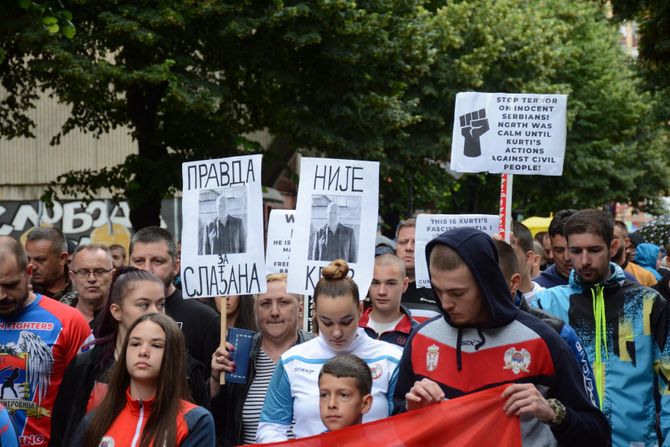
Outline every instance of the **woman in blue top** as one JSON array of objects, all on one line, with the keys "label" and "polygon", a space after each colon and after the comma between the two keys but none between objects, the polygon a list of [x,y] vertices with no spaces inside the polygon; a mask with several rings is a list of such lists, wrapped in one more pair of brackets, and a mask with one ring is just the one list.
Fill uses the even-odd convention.
[{"label": "woman in blue top", "polygon": [[333,262],[322,271],[322,277],[316,286],[314,293],[315,314],[319,329],[318,337],[290,349],[281,356],[269,386],[257,431],[257,442],[264,443],[286,440],[293,421],[293,432],[298,439],[327,431],[319,416],[319,399],[318,376],[324,363],[339,354],[353,354],[364,360],[372,371],[373,383],[372,392],[373,398],[372,409],[364,416],[364,422],[385,418],[391,414],[394,388],[397,378],[397,368],[402,352],[398,346],[369,338],[358,324],[363,308],[357,285],[347,274],[349,270],[347,263],[341,259]]}]

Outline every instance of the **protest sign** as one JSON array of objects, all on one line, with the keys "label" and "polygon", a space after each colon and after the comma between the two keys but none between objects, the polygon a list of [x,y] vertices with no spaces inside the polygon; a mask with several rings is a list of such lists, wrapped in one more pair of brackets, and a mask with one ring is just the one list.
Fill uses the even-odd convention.
[{"label": "protest sign", "polygon": [[454,228],[469,227],[478,229],[490,235],[498,234],[499,225],[498,216],[494,215],[467,214],[461,215],[437,214],[433,215],[429,214],[419,214],[416,219],[415,260],[415,268],[416,288],[424,287],[429,288],[431,287],[425,255],[426,244],[433,239],[446,231]]},{"label": "protest sign", "polygon": [[557,95],[460,92],[456,97],[451,156],[451,169],[458,172],[479,172],[562,176],[566,138],[566,119],[567,95]]},{"label": "protest sign", "polygon": [[267,236],[266,259],[266,269],[269,274],[276,273],[288,273],[288,264],[291,251],[295,214],[295,210],[285,210],[273,209],[270,213]]},{"label": "protest sign", "polygon": [[291,256],[289,261],[288,292],[311,295],[323,268],[336,259],[344,259],[349,264],[350,274],[362,292],[367,290],[372,278],[375,238],[377,226],[379,183],[379,162],[317,158],[302,158]]},{"label": "protest sign", "polygon": [[183,186],[183,220],[181,266],[182,291],[185,298],[222,296],[261,293],[266,291],[264,263],[261,173],[261,154],[190,162],[182,164]]}]

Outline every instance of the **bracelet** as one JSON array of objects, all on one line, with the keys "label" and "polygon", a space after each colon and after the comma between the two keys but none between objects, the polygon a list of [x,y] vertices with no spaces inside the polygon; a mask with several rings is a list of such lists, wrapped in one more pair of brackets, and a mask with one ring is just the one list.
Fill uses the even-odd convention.
[{"label": "bracelet", "polygon": [[547,424],[553,426],[560,425],[564,420],[566,416],[566,409],[564,405],[557,399],[552,398],[547,400],[549,405],[555,413],[555,417],[550,421],[547,422]]}]

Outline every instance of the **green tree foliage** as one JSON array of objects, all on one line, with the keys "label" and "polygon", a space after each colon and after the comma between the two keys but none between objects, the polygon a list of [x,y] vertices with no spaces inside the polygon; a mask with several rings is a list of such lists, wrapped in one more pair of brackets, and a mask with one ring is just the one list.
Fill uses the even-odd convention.
[{"label": "green tree foliage", "polygon": [[77,36],[70,41],[41,39],[31,66],[32,73],[61,100],[72,105],[72,114],[63,126],[62,133],[78,128],[98,135],[118,126],[129,126],[138,145],[138,154],[128,157],[124,164],[95,171],[74,172],[58,179],[62,190],[93,197],[100,188],[109,188],[130,201],[132,222],[135,228],[158,223],[161,197],[181,185],[180,163],[185,160],[234,155],[261,150],[242,136],[265,128],[294,145],[313,147],[341,155],[375,159],[375,153],[402,133],[398,130],[414,120],[410,102],[402,95],[411,81],[425,72],[430,56],[426,25],[418,2],[400,0],[355,2],[346,0],[229,2],[218,1],[156,2],[82,0],[65,4],[77,20]]},{"label": "green tree foliage", "polygon": [[[568,135],[564,173],[562,177],[514,176],[514,208],[527,214],[543,214],[566,207],[600,206],[611,201],[647,202],[648,208],[658,207],[657,196],[668,187],[668,160],[663,154],[664,137],[651,114],[651,97],[640,90],[635,74],[617,42],[618,36],[597,5],[586,1],[549,0],[530,2],[519,0],[476,0],[472,1],[452,1],[436,8],[432,21],[437,55],[431,69],[410,91],[419,101],[420,121],[408,127],[409,142],[402,147],[401,156],[386,154],[392,161],[384,160],[382,194],[388,221],[418,209],[431,209],[443,212],[497,212],[500,176],[484,174],[468,174],[456,179],[433,160],[449,160],[455,94],[461,91],[549,93],[568,93]],[[407,199],[411,186],[414,200]]]},{"label": "green tree foliage", "polygon": [[35,49],[35,42],[45,35],[51,38],[73,38],[76,32],[70,12],[62,8],[59,2],[47,0],[38,3],[31,0],[8,0],[0,3],[0,84],[4,90],[0,103],[0,134],[6,138],[23,137],[34,137],[32,131],[34,124],[26,115],[26,111],[32,108],[39,92],[36,79],[30,71],[30,52]]},{"label": "green tree foliage", "polygon": [[647,87],[657,100],[657,109],[661,117],[666,123],[670,121],[670,74],[670,3],[666,0],[610,0],[615,19],[634,20],[638,27],[639,40],[638,49],[639,54],[638,65],[645,79]]},{"label": "green tree foliage", "polygon": [[[349,0],[225,2],[219,0],[143,2],[111,0],[73,0],[62,3],[78,25],[74,39],[52,39],[45,27],[0,30],[14,38],[7,57],[23,75],[10,78],[15,88],[8,97],[21,98],[21,82],[36,82],[72,106],[72,113],[55,139],[77,127],[97,136],[119,126],[129,126],[139,150],[121,165],[96,171],[72,172],[57,181],[62,190],[93,198],[102,187],[130,200],[131,220],[136,228],[157,223],[161,197],[179,186],[181,161],[241,154],[263,150],[243,137],[253,131],[267,130],[279,138],[263,162],[282,166],[293,147],[334,157],[381,160],[381,207],[387,224],[420,208],[446,212],[497,212],[499,176],[482,174],[454,178],[443,169],[449,158],[455,94],[461,91],[568,93],[569,123],[565,170],[562,177],[515,176],[515,208],[530,214],[570,207],[598,206],[614,200],[655,203],[654,198],[668,186],[668,163],[662,152],[665,139],[651,113],[654,99],[640,90],[634,71],[618,45],[616,31],[595,3],[585,0],[453,0],[448,2],[421,0]],[[14,109],[16,123],[25,108],[19,103]],[[13,136],[0,126],[1,134]]]}]

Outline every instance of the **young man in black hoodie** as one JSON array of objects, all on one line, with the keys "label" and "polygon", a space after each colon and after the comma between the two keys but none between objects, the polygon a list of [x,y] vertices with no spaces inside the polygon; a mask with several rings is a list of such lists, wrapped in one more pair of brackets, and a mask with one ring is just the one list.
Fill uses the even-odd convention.
[{"label": "young man in black hoodie", "polygon": [[421,325],[412,335],[405,348],[401,362],[395,396],[396,412],[416,409],[444,399],[450,399],[493,386],[510,383],[501,396],[501,409],[512,417],[520,417],[524,444],[539,445],[602,446],[610,443],[610,428],[605,417],[587,396],[582,375],[567,346],[551,328],[530,315],[519,312],[510,299],[507,285],[498,264],[498,256],[492,239],[484,233],[470,228],[449,230],[430,242],[425,249],[433,288],[442,305],[443,315]]}]

